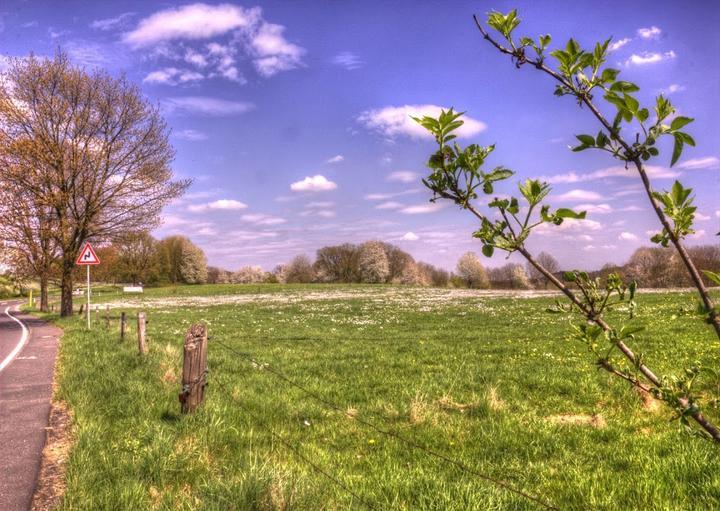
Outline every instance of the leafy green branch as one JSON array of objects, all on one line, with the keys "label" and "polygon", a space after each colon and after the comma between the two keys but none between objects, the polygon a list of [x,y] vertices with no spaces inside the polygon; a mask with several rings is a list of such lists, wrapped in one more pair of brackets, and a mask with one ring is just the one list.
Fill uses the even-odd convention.
[{"label": "leafy green branch", "polygon": [[[690,393],[690,386],[678,383],[685,380],[669,377],[659,377],[645,365],[643,354],[633,352],[627,344],[641,328],[632,324],[636,309],[635,294],[637,286],[635,282],[625,283],[614,273],[603,282],[579,271],[567,272],[563,275],[563,282],[541,265],[524,246],[533,229],[545,224],[561,225],[566,219],[585,219],[585,213],[562,208],[553,211],[550,205],[543,203],[551,191],[547,183],[529,179],[519,185],[520,197],[494,198],[486,204],[491,214],[483,213],[474,202],[480,189],[487,195],[492,195],[496,184],[511,177],[515,173],[504,167],[498,167],[487,173],[481,168],[495,146],[483,147],[473,144],[463,149],[453,140],[457,137],[453,132],[463,124],[460,113],[452,109],[442,111],[437,119],[427,116],[414,119],[434,136],[439,149],[430,156],[427,165],[431,172],[423,181],[424,185],[434,192],[431,200],[446,199],[471,212],[480,222],[480,227],[472,235],[483,242],[483,254],[489,257],[498,249],[510,253],[517,252],[537,269],[569,299],[569,304],[557,302],[550,312],[581,314],[583,321],[575,327],[575,338],[584,342],[595,356],[597,366],[647,392],[651,392],[675,410],[677,417],[692,418],[706,436],[720,443],[720,431],[704,417],[699,408],[697,398]],[[629,322],[617,329],[605,321],[605,313],[622,305],[627,308]],[[570,284],[578,290],[578,295],[571,289]]]},{"label": "leafy green branch", "polygon": [[[603,126],[596,136],[585,134],[576,135],[579,144],[571,149],[576,152],[593,149],[607,152],[627,166],[634,165],[640,177],[651,205],[662,226],[662,232],[653,237],[652,241],[667,246],[671,244],[675,247],[695,286],[705,309],[709,311],[709,321],[720,339],[720,315],[714,313],[715,306],[698,270],[681,241],[686,235],[693,232],[692,225],[694,208],[689,201],[669,203],[664,199],[674,191],[659,194],[652,189],[644,163],[659,155],[658,140],[666,136],[673,137],[673,148],[670,165],[676,165],[686,145],[695,146],[695,139],[683,129],[694,120],[684,116],[675,116],[676,110],[669,100],[662,95],[656,96],[652,118],[648,107],[642,106],[636,94],[640,89],[635,83],[619,79],[620,70],[605,66],[608,57],[611,39],[596,44],[592,50],[585,50],[572,37],[563,48],[549,50],[551,35],[542,35],[536,38],[523,36],[518,39],[513,35],[520,23],[516,9],[505,14],[496,11],[488,14],[487,24],[501,36],[501,42],[491,37],[475,15],[474,21],[484,38],[502,53],[508,55],[518,68],[528,65],[549,75],[556,81],[555,96],[573,96],[579,105],[588,109]],[[593,99],[600,94],[608,106],[615,111],[611,121],[603,115]],[[623,135],[623,130],[636,125],[640,128],[627,138]],[[548,57],[554,59],[555,67],[548,65]],[[675,183],[680,189],[690,191]]]}]

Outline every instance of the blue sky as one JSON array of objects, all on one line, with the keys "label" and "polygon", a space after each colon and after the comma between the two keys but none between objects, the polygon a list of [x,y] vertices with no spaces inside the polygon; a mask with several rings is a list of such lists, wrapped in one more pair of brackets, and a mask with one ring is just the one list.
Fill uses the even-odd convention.
[{"label": "blue sky", "polygon": [[[268,268],[325,245],[379,239],[397,244],[419,259],[451,269],[462,252],[481,249],[471,236],[475,223],[457,208],[433,206],[419,179],[434,144],[406,116],[449,106],[468,112],[461,143],[498,144],[488,166],[504,165],[518,172],[512,182],[542,175],[553,184],[552,205],[588,209],[587,222],[543,230],[529,239],[532,250],[551,250],[565,267],[596,268],[606,262],[623,263],[637,246],[646,244],[656,224],[635,174],[620,167],[604,153],[570,153],[574,133],[597,132],[596,122],[568,98],[554,98],[551,80],[530,69],[518,69],[481,39],[470,16],[517,7],[523,21],[517,35],[552,34],[554,48],[573,36],[585,47],[612,35],[616,47],[608,62],[641,86],[640,98],[647,104],[660,92],[667,94],[681,114],[697,118],[688,130],[698,142],[672,170],[667,145],[650,168],[656,188],[668,188],[674,177],[695,188],[699,211],[696,235],[688,243],[713,243],[720,221],[720,129],[714,119],[720,118],[720,3],[660,1],[636,2],[433,2],[427,1],[191,3],[151,2],[10,2],[0,5],[0,53],[5,56],[50,55],[60,46],[78,63],[124,73],[164,110],[178,155],[172,165],[177,175],[195,179],[187,196],[164,210],[164,224],[155,235],[185,234],[204,249],[211,264],[233,269],[251,263]],[[489,266],[504,264],[504,256],[495,255]]]}]

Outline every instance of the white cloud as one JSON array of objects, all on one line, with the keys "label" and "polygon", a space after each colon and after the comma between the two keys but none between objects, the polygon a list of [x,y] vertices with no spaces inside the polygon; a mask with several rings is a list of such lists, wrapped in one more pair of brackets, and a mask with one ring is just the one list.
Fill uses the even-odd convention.
[{"label": "white cloud", "polygon": [[193,40],[206,39],[221,35],[238,28],[247,28],[256,23],[260,17],[260,8],[247,9],[229,4],[212,5],[197,3],[163,10],[141,20],[136,28],[123,36],[123,41],[136,48],[151,46],[161,42],[182,39],[189,39]]},{"label": "white cloud", "polygon": [[284,223],[287,221],[286,219],[265,214],[259,213],[254,214],[246,214],[241,216],[241,220],[258,225],[276,225]]},{"label": "white cloud", "polygon": [[592,241],[595,239],[591,236],[586,234],[581,235],[577,236],[580,240],[585,241]]},{"label": "white cloud", "polygon": [[578,189],[574,189],[560,195],[554,197],[554,200],[559,201],[565,202],[580,201],[594,201],[603,200],[603,196],[596,192],[586,190]]},{"label": "white cloud", "polygon": [[641,28],[637,30],[637,35],[644,39],[658,39],[662,33],[661,28],[654,26],[647,28]]},{"label": "white cloud", "polygon": [[705,236],[706,232],[704,229],[699,229],[694,232],[687,237],[695,239],[701,238]]},{"label": "white cloud", "polygon": [[605,250],[613,250],[617,248],[617,246],[613,244],[606,244],[604,245],[597,246],[591,245],[587,245],[582,248],[583,251],[592,251],[600,249]]},{"label": "white cloud", "polygon": [[319,216],[325,218],[332,218],[336,216],[336,214],[334,211],[326,210],[322,210],[317,212],[317,216]]},{"label": "white cloud", "polygon": [[93,21],[90,25],[90,27],[97,30],[106,31],[114,29],[119,27],[123,25],[130,18],[136,14],[133,12],[127,12],[113,18],[109,18],[98,20]]},{"label": "white cloud", "polygon": [[[123,41],[134,49],[153,47],[166,57],[189,62],[202,68],[212,64],[215,70],[212,76],[218,76],[241,83],[246,82],[235,64],[237,60],[251,61],[257,72],[266,77],[301,66],[305,49],[288,41],[283,34],[286,27],[264,21],[260,7],[246,9],[240,6],[229,4],[212,5],[201,3],[196,3],[179,7],[166,9],[155,13],[141,20],[135,29],[124,34]],[[194,50],[180,52],[169,50],[168,45],[174,41],[198,41],[230,36],[227,44],[212,42],[206,45],[206,55]]]},{"label": "white cloud", "polygon": [[584,236],[589,231],[601,231],[604,227],[600,222],[586,218],[582,220],[574,219],[566,219],[558,226],[547,223],[540,224],[534,231],[539,235],[546,235],[567,234],[573,236],[571,237]]},{"label": "white cloud", "polygon": [[[402,135],[414,138],[432,138],[429,132],[413,120],[411,116],[420,117],[427,116],[438,117],[443,107],[430,104],[422,105],[407,105],[394,107],[390,106],[379,109],[369,110],[362,113],[357,120],[367,128],[378,132],[389,139]],[[464,124],[455,133],[462,138],[471,137],[486,129],[486,125],[480,121],[466,115],[462,117]]]},{"label": "white cloud", "polygon": [[403,235],[401,239],[407,241],[415,241],[419,239],[418,235],[412,232],[408,232]]},{"label": "white cloud", "polygon": [[608,48],[610,52],[613,52],[618,50],[629,43],[631,40],[631,38],[622,38],[610,44]]},{"label": "white cloud", "polygon": [[105,67],[112,62],[117,63],[122,60],[122,56],[117,54],[111,47],[86,40],[82,40],[78,39],[65,42],[64,47],[65,50],[73,62],[88,67]]},{"label": "white cloud", "polygon": [[636,65],[644,65],[656,63],[666,60],[676,58],[676,53],[672,50],[663,53],[653,52],[643,52],[639,54],[632,54],[625,62],[625,66]]},{"label": "white cloud", "polygon": [[172,134],[176,138],[189,141],[200,141],[208,139],[208,136],[204,133],[191,129],[187,129],[176,132]]},{"label": "white cloud", "polygon": [[[632,168],[625,169],[624,165],[596,170],[592,172],[579,174],[575,172],[571,172],[549,176],[542,176],[537,179],[553,184],[564,183],[576,183],[608,178],[622,177],[623,178],[637,178],[637,172]],[[662,167],[649,165],[644,168],[650,178],[659,179],[674,178],[678,177],[681,173]]]},{"label": "white cloud", "polygon": [[344,161],[344,156],[338,154],[326,160],[326,163],[331,163],[329,164],[338,163]]},{"label": "white cloud", "polygon": [[221,199],[205,204],[191,205],[187,209],[192,212],[201,212],[211,210],[238,210],[247,208],[247,205],[239,201],[230,199]]},{"label": "white cloud", "polygon": [[163,69],[157,70],[150,73],[143,79],[143,83],[148,83],[172,85],[198,81],[204,79],[204,75],[198,72],[189,70],[184,70],[172,67],[168,67]]},{"label": "white cloud", "polygon": [[197,96],[178,97],[168,98],[162,102],[164,107],[170,114],[175,112],[196,114],[211,116],[225,116],[245,113],[253,109],[254,105],[249,102],[244,102],[232,101],[209,97]]},{"label": "white cloud", "polygon": [[667,87],[667,88],[659,90],[661,94],[668,95],[673,93],[680,92],[686,90],[686,87],[682,85],[676,84],[672,84]]},{"label": "white cloud", "polygon": [[189,47],[186,51],[184,58],[185,62],[189,63],[201,68],[208,66],[208,61],[206,57],[200,53],[197,52],[190,48]]},{"label": "white cloud", "polygon": [[306,203],[305,208],[310,209],[314,209],[318,208],[323,209],[330,208],[334,206],[334,202],[330,201],[313,201],[313,202]]},{"label": "white cloud", "polygon": [[403,207],[404,207],[404,205],[400,203],[393,201],[388,201],[379,204],[375,206],[375,209],[383,210],[392,209],[399,209]]},{"label": "white cloud", "polygon": [[720,167],[720,160],[716,157],[712,156],[710,157],[696,158],[685,161],[677,165],[678,168],[683,169],[691,170],[704,169],[714,169]]},{"label": "white cloud", "polygon": [[604,204],[580,204],[573,207],[577,211],[585,211],[590,214],[608,214],[614,211],[612,207],[608,204],[602,203]]},{"label": "white cloud", "polygon": [[312,192],[327,191],[336,189],[337,187],[336,183],[330,181],[325,177],[319,174],[311,177],[307,177],[301,181],[292,183],[290,187],[292,191],[299,192]]},{"label": "white cloud", "polygon": [[333,57],[331,62],[336,65],[343,67],[348,70],[354,70],[363,67],[364,63],[359,56],[353,53],[349,52],[341,52]]},{"label": "white cloud", "polygon": [[638,240],[638,237],[634,234],[629,232],[623,231],[618,237],[618,239],[628,241],[634,241]]},{"label": "white cloud", "polygon": [[715,212],[715,216],[719,218],[720,218],[720,210],[716,210]]},{"label": "white cloud", "polygon": [[424,204],[409,206],[403,208],[399,211],[404,214],[424,214],[437,212],[445,207],[447,203],[433,202],[435,203],[430,202]]},{"label": "white cloud", "polygon": [[706,221],[711,219],[712,217],[708,215],[705,215],[699,212],[696,212],[694,216],[695,219],[699,221]]},{"label": "white cloud", "polygon": [[302,57],[305,53],[304,49],[287,41],[283,36],[284,27],[276,24],[262,23],[259,28],[250,38],[250,45],[256,57],[254,61],[256,69],[262,76],[269,77],[279,72],[296,68],[300,66]]},{"label": "white cloud", "polygon": [[413,182],[419,180],[420,174],[415,172],[409,171],[396,171],[391,173],[387,176],[386,180],[391,182],[395,181],[397,182],[408,183]]},{"label": "white cloud", "polygon": [[405,191],[390,193],[373,193],[364,195],[364,199],[373,201],[378,200],[385,200],[390,199],[396,197],[402,196],[419,193],[422,190],[418,189],[405,190]]}]

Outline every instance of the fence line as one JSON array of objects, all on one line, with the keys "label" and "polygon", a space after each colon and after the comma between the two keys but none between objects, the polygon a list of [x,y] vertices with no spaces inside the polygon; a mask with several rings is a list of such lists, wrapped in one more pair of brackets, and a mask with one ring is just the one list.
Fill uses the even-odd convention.
[{"label": "fence line", "polygon": [[314,470],[341,488],[369,509],[374,510],[378,508],[373,504],[359,495],[338,479],[334,477],[324,469],[312,461],[302,454],[297,446],[291,443],[281,435],[275,431],[266,423],[251,411],[249,407],[242,404],[222,382],[215,380],[215,385],[224,391],[230,399],[273,437],[285,447],[291,451]]},{"label": "fence line", "polygon": [[[441,460],[453,466],[461,471],[498,486],[512,493],[534,502],[544,508],[551,510],[557,510],[558,508],[533,495],[527,493],[502,480],[480,472],[444,454],[433,450],[405,437],[394,431],[384,429],[358,416],[352,416],[354,420],[370,428],[378,433],[394,438],[412,448],[423,452],[428,455]],[[246,360],[262,368],[286,383],[296,388],[305,394],[328,408],[347,415],[347,409],[317,394],[291,379],[279,371],[274,369],[267,363],[260,362],[251,354],[240,351],[218,340],[213,339],[213,344],[217,344],[238,357]]]}]

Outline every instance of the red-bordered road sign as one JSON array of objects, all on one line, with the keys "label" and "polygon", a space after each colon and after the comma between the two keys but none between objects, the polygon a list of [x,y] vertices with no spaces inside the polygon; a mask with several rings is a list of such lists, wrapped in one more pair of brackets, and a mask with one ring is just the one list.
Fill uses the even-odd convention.
[{"label": "red-bordered road sign", "polygon": [[89,242],[86,242],[78,257],[76,261],[76,265],[95,265],[100,264],[100,261],[94,250]]}]

